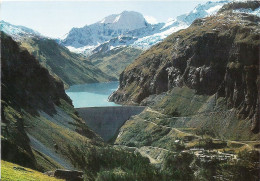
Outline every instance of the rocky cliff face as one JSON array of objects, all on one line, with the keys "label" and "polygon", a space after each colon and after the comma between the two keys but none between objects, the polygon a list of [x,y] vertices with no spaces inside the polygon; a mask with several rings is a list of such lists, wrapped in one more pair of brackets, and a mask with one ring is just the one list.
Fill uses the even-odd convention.
[{"label": "rocky cliff face", "polygon": [[48,112],[52,110],[55,104],[59,104],[59,99],[63,99],[71,104],[72,104],[70,99],[65,93],[63,83],[59,81],[54,79],[49,73],[47,69],[43,68],[37,60],[25,49],[21,49],[17,44],[11,37],[9,37],[3,33],[1,33],[1,44],[3,50],[1,54],[2,70],[1,74],[2,78],[2,98],[5,99],[12,98],[11,102],[24,108],[29,111],[32,110],[42,109],[48,111]]},{"label": "rocky cliff face", "polygon": [[[85,139],[99,139],[94,133],[87,128],[83,121],[76,114],[76,112],[72,106],[72,102],[69,97],[65,94],[63,83],[57,80],[49,74],[48,70],[41,66],[38,60],[26,50],[21,48],[12,38],[1,32],[1,64],[1,127],[2,159],[17,163],[21,165],[43,171],[47,169],[61,167],[61,162],[55,163],[65,157],[69,160],[70,154],[66,147],[71,141],[72,137],[76,138],[75,144],[79,138],[81,143]],[[55,160],[56,156],[46,158],[40,151],[47,150],[51,150],[48,156],[57,155],[60,159]],[[62,136],[66,132],[71,136]],[[54,149],[59,148],[59,151],[56,149],[56,155]],[[35,143],[42,146],[38,147]],[[56,140],[63,140],[62,142]]]},{"label": "rocky cliff face", "polygon": [[[186,86],[196,91],[196,94],[211,95],[215,94],[220,97],[224,97],[229,108],[236,108],[241,118],[248,118],[252,120],[252,131],[258,132],[259,117],[257,84],[259,84],[259,27],[260,19],[259,17],[243,13],[234,13],[231,11],[222,11],[215,16],[197,20],[188,28],[173,34],[164,41],[154,46],[149,50],[145,52],[120,75],[120,87],[109,99],[113,101],[129,104],[140,104],[144,99],[153,94],[158,94],[168,91],[175,87],[179,87]],[[258,1],[258,7],[260,6]]]}]

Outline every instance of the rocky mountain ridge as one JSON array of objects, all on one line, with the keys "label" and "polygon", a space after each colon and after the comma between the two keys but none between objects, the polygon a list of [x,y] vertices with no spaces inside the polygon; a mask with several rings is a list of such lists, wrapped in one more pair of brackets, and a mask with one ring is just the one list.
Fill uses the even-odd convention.
[{"label": "rocky mountain ridge", "polygon": [[82,56],[82,55],[71,52],[64,46],[58,44],[55,40],[49,39],[37,39],[34,38],[30,39],[26,39],[21,42],[21,46],[26,48],[30,53],[36,57],[45,68],[47,68],[52,75],[59,78],[65,84],[66,88],[72,85],[79,84],[101,82],[106,82],[116,80],[116,78],[112,77],[101,71],[98,67],[94,66],[90,61],[86,61],[86,57]]},{"label": "rocky mountain ridge", "polygon": [[[82,28],[74,28],[70,31],[65,39],[60,42],[66,46],[72,51],[79,53],[82,53],[87,55],[91,55],[93,50],[100,49],[99,46],[103,47],[103,44],[109,45],[110,49],[117,46],[128,46],[130,45],[136,48],[146,49],[155,44],[161,41],[165,38],[172,33],[177,31],[181,29],[187,28],[195,19],[204,17],[209,16],[216,13],[227,1],[220,1],[212,2],[210,1],[204,4],[200,4],[192,11],[186,14],[181,15],[165,23],[151,24],[147,23],[144,17],[139,13],[135,12],[131,12],[125,11],[120,14],[116,15],[111,15],[96,23],[91,25],[85,26]],[[118,45],[113,41],[110,40],[118,37],[119,39],[123,37],[128,40],[123,44]]]},{"label": "rocky mountain ridge", "polygon": [[191,25],[193,21],[199,18],[202,18],[216,14],[219,9],[225,4],[229,2],[230,1],[209,1],[204,4],[200,4],[195,7],[191,12],[177,16],[176,18],[172,18],[168,20],[160,30],[160,31],[154,34],[140,38],[136,41],[134,43],[132,46],[137,47],[144,49],[146,49],[157,43],[161,41],[173,33],[186,28]]},{"label": "rocky mountain ridge", "polygon": [[114,14],[104,18],[103,20],[99,21],[96,23],[89,25],[87,25],[81,28],[74,28],[69,32],[67,36],[61,43],[65,45],[66,46],[71,46],[77,48],[85,46],[97,46],[97,45],[126,33],[133,30],[145,28],[151,25],[147,23],[145,19],[140,13],[132,11],[123,11],[122,13],[118,14]]},{"label": "rocky mountain ridge", "polygon": [[[128,104],[139,104],[153,94],[160,94],[164,92],[169,91],[176,87],[187,87],[194,90],[199,95],[216,95],[217,98],[224,97],[227,105],[229,109],[234,108],[241,119],[249,119],[251,123],[251,130],[257,134],[259,131],[259,117],[258,96],[259,74],[258,70],[259,66],[259,24],[260,18],[256,16],[243,13],[234,14],[233,12],[221,10],[216,16],[195,20],[189,28],[177,32],[169,36],[161,43],[157,44],[137,58],[132,64],[128,66],[120,76],[120,87],[109,99],[113,101]],[[252,3],[259,7],[259,2],[255,1],[247,4]]]}]

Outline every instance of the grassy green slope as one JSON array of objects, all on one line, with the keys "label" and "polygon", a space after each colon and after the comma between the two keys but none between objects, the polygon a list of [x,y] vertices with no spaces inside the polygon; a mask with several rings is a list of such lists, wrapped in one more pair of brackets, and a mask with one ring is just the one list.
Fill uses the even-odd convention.
[{"label": "grassy green slope", "polygon": [[107,74],[114,77],[119,78],[119,76],[124,69],[130,64],[141,54],[142,50],[134,48],[128,47],[119,47],[121,48],[116,48],[106,52],[99,52],[94,54],[87,58],[87,60],[91,62]]},{"label": "grassy green slope", "polygon": [[[162,99],[155,104],[154,108],[168,115],[172,115],[176,117],[181,117],[178,119],[172,119],[169,124],[176,127],[183,127],[195,128],[199,130],[208,130],[212,136],[220,139],[243,140],[257,140],[260,138],[260,134],[254,134],[251,130],[251,123],[249,118],[245,118],[237,115],[237,110],[227,107],[226,100],[222,97],[218,97],[216,94],[211,96],[203,95],[196,95],[194,90],[187,88],[188,87],[178,88],[176,87],[170,92]],[[187,117],[184,123],[183,122],[183,118]]]},{"label": "grassy green slope", "polygon": [[1,180],[6,181],[12,180],[13,181],[33,181],[37,180],[40,181],[44,181],[48,180],[49,181],[62,181],[62,179],[58,179],[45,175],[42,173],[31,169],[22,167],[19,165],[15,164],[2,160],[1,161]]},{"label": "grassy green slope", "polygon": [[41,64],[49,70],[52,75],[57,76],[65,83],[66,87],[74,84],[78,84],[98,82],[104,82],[116,79],[104,73],[98,68],[88,61],[83,61],[86,59],[82,55],[76,54],[71,52],[66,48],[58,44],[55,40],[47,39],[38,39],[34,38],[32,39],[26,39],[20,44],[24,47],[39,60]]},{"label": "grassy green slope", "polygon": [[[189,135],[189,133],[196,134],[204,131],[211,137],[220,139],[239,140],[252,140],[256,141],[260,139],[260,134],[255,134],[250,131],[250,121],[248,120],[237,117],[235,109],[228,109],[224,99],[220,97],[216,99],[215,95],[211,96],[203,95],[196,95],[194,90],[184,87],[180,88],[176,87],[173,90],[161,95],[151,97],[146,100],[149,104],[151,108],[147,109],[139,115],[133,117],[122,126],[119,131],[119,136],[115,141],[116,144],[121,144],[129,146],[135,146],[139,147],[144,146],[154,146],[169,149],[173,149],[174,141]],[[186,130],[180,133],[178,130]]]},{"label": "grassy green slope", "polygon": [[[229,178],[226,180],[253,180],[259,177],[259,170],[255,161],[259,159],[259,151],[254,151],[259,142],[260,134],[253,134],[250,130],[249,121],[237,118],[235,109],[227,109],[223,98],[215,99],[215,96],[209,96],[195,95],[193,90],[186,87],[181,88],[176,88],[169,92],[151,98],[150,103],[155,101],[154,105],[147,108],[140,114],[130,118],[120,129],[114,144],[130,147],[136,147],[140,150],[145,150],[151,156],[158,161],[162,160],[162,180],[212,180],[214,176],[219,175],[224,178]],[[188,154],[190,149],[200,147],[211,150],[223,152],[231,151],[238,155],[239,160],[235,161],[221,162],[214,159],[206,163],[202,161],[193,154]],[[252,162],[249,158],[252,153],[255,155]],[[163,149],[167,154],[162,154]],[[152,150],[156,151],[154,156]],[[239,141],[230,141],[232,140],[241,140]],[[244,154],[244,158],[240,157]]]}]

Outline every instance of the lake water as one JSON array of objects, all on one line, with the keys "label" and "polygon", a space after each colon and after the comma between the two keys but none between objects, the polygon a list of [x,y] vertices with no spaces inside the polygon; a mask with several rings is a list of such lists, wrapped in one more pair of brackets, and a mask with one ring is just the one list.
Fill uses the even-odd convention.
[{"label": "lake water", "polygon": [[112,102],[108,102],[108,97],[117,89],[119,85],[119,81],[114,81],[116,82],[98,83],[84,84],[71,86],[70,88],[66,90],[66,94],[72,99],[73,104],[75,108],[86,107],[94,107],[115,106],[121,106]]}]

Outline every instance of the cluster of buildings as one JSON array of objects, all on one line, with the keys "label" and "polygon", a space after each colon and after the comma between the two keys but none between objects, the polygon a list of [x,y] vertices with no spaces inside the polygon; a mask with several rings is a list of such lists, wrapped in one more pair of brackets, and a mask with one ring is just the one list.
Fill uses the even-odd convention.
[{"label": "cluster of buildings", "polygon": [[212,160],[226,161],[232,160],[236,160],[237,158],[237,156],[235,154],[231,153],[226,153],[218,151],[210,150],[206,150],[203,148],[192,148],[188,150],[184,150],[183,152],[187,152],[192,153],[199,159],[203,162],[208,162]]}]

